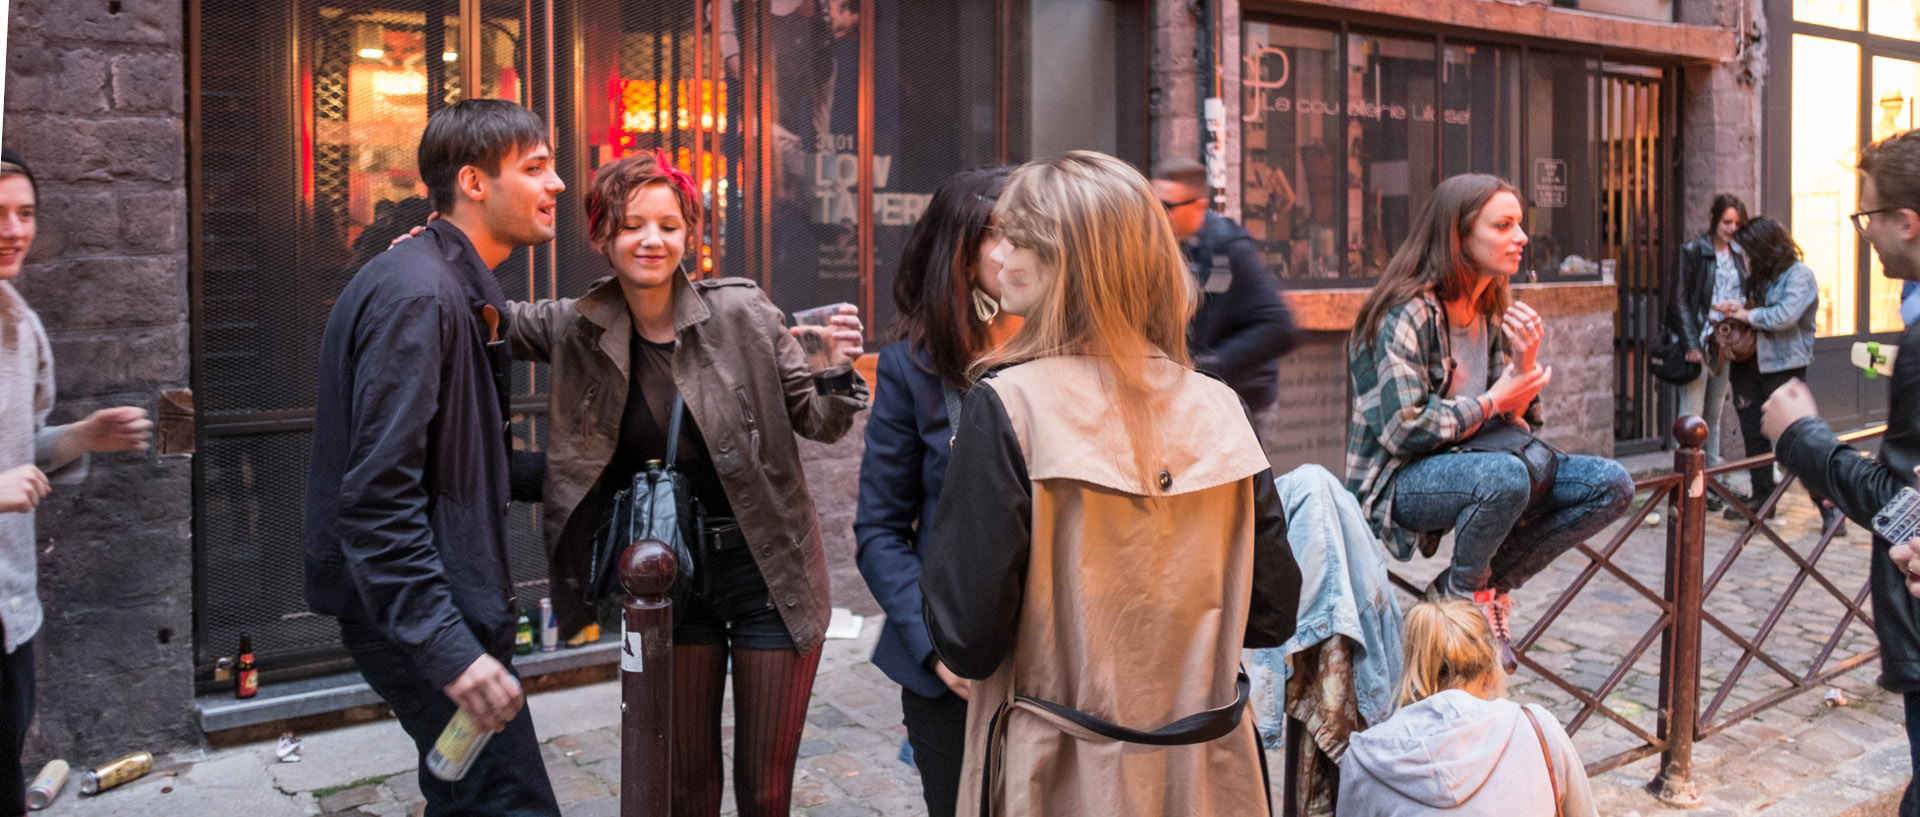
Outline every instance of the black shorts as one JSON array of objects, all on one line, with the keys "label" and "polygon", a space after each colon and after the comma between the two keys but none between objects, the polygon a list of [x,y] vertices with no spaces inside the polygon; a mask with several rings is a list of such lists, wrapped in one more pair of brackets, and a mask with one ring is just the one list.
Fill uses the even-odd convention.
[{"label": "black shorts", "polygon": [[715,537],[697,544],[695,551],[696,565],[693,590],[681,610],[676,611],[673,639],[676,645],[730,645],[737,648],[771,650],[792,650],[797,649],[784,621],[772,601],[768,586],[743,539],[736,535]]}]

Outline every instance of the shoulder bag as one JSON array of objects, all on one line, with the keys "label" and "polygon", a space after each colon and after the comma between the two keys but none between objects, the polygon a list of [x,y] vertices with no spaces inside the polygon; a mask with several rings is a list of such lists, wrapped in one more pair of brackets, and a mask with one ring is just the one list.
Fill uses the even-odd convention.
[{"label": "shoulder bag", "polygon": [[1757,331],[1748,322],[1729,317],[1715,323],[1707,344],[1716,361],[1715,369],[1720,369],[1720,364],[1727,361],[1739,362],[1753,360],[1757,352]]},{"label": "shoulder bag", "polygon": [[1539,503],[1551,489],[1557,476],[1559,450],[1501,414],[1485,419],[1475,435],[1453,446],[1453,452],[1506,453],[1518,457],[1526,467],[1530,483],[1529,506]]},{"label": "shoulder bag", "polygon": [[1554,817],[1562,817],[1563,813],[1560,794],[1554,770],[1552,756],[1545,737],[1535,715],[1529,710],[1525,704],[1520,704],[1522,712],[1529,722],[1541,747],[1554,804]]},{"label": "shoulder bag", "polygon": [[1676,334],[1668,333],[1661,342],[1654,344],[1649,353],[1648,364],[1650,373],[1656,378],[1669,384],[1682,385],[1690,383],[1699,376],[1702,364],[1686,360],[1687,347]]},{"label": "shoulder bag", "polygon": [[689,487],[675,466],[684,409],[684,399],[676,393],[672,403],[665,461],[653,460],[633,475],[630,485],[616,493],[609,511],[594,538],[583,595],[588,605],[597,605],[603,600],[624,593],[618,577],[618,565],[626,549],[635,541],[649,538],[659,540],[671,548],[677,560],[677,571],[670,595],[676,602],[690,593],[695,565],[682,525],[693,520]]}]

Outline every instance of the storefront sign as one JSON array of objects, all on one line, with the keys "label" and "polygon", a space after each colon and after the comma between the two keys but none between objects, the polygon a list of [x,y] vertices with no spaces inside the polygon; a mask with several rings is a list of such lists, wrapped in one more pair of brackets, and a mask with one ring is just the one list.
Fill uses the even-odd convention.
[{"label": "storefront sign", "polygon": [[1534,160],[1532,202],[1535,206],[1551,208],[1561,208],[1567,206],[1566,160],[1557,158],[1538,158]]}]

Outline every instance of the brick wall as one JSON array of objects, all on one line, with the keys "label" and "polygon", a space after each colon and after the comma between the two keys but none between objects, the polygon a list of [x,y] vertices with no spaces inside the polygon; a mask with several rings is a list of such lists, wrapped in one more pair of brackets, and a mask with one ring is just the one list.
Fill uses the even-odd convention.
[{"label": "brick wall", "polygon": [[[154,411],[157,389],[187,386],[188,367],[183,14],[179,0],[15,0],[10,13],[4,138],[32,165],[40,185],[39,235],[18,287],[43,318],[52,341],[60,401],[52,422],[70,421],[95,408],[129,403]],[[28,746],[29,762],[59,755],[79,764],[135,749],[171,749],[200,742],[191,689],[192,631],[191,467],[189,458],[115,453],[95,456],[85,484],[56,490],[39,511],[40,589],[47,620],[35,642],[39,687],[38,720]]]}]

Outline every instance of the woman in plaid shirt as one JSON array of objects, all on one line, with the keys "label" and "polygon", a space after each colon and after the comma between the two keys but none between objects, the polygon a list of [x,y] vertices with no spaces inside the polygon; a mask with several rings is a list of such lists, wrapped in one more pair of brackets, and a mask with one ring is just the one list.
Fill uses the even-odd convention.
[{"label": "woman in plaid shirt", "polygon": [[1508,593],[1571,547],[1618,517],[1631,499],[1634,486],[1624,468],[1607,458],[1559,455],[1555,482],[1538,503],[1530,503],[1531,483],[1526,465],[1513,454],[1456,451],[1487,419],[1503,416],[1527,428],[1540,426],[1538,392],[1551,380],[1552,370],[1534,361],[1545,329],[1538,313],[1511,298],[1507,279],[1518,271],[1527,241],[1518,190],[1489,174],[1469,174],[1449,178],[1438,186],[1364,304],[1348,341],[1352,402],[1347,444],[1347,485],[1363,505],[1383,541],[1404,561],[1415,547],[1432,556],[1446,530],[1456,531],[1452,562],[1430,585],[1429,594],[1471,598],[1486,616],[1499,644],[1503,669],[1515,671],[1508,621],[1513,605]]}]

